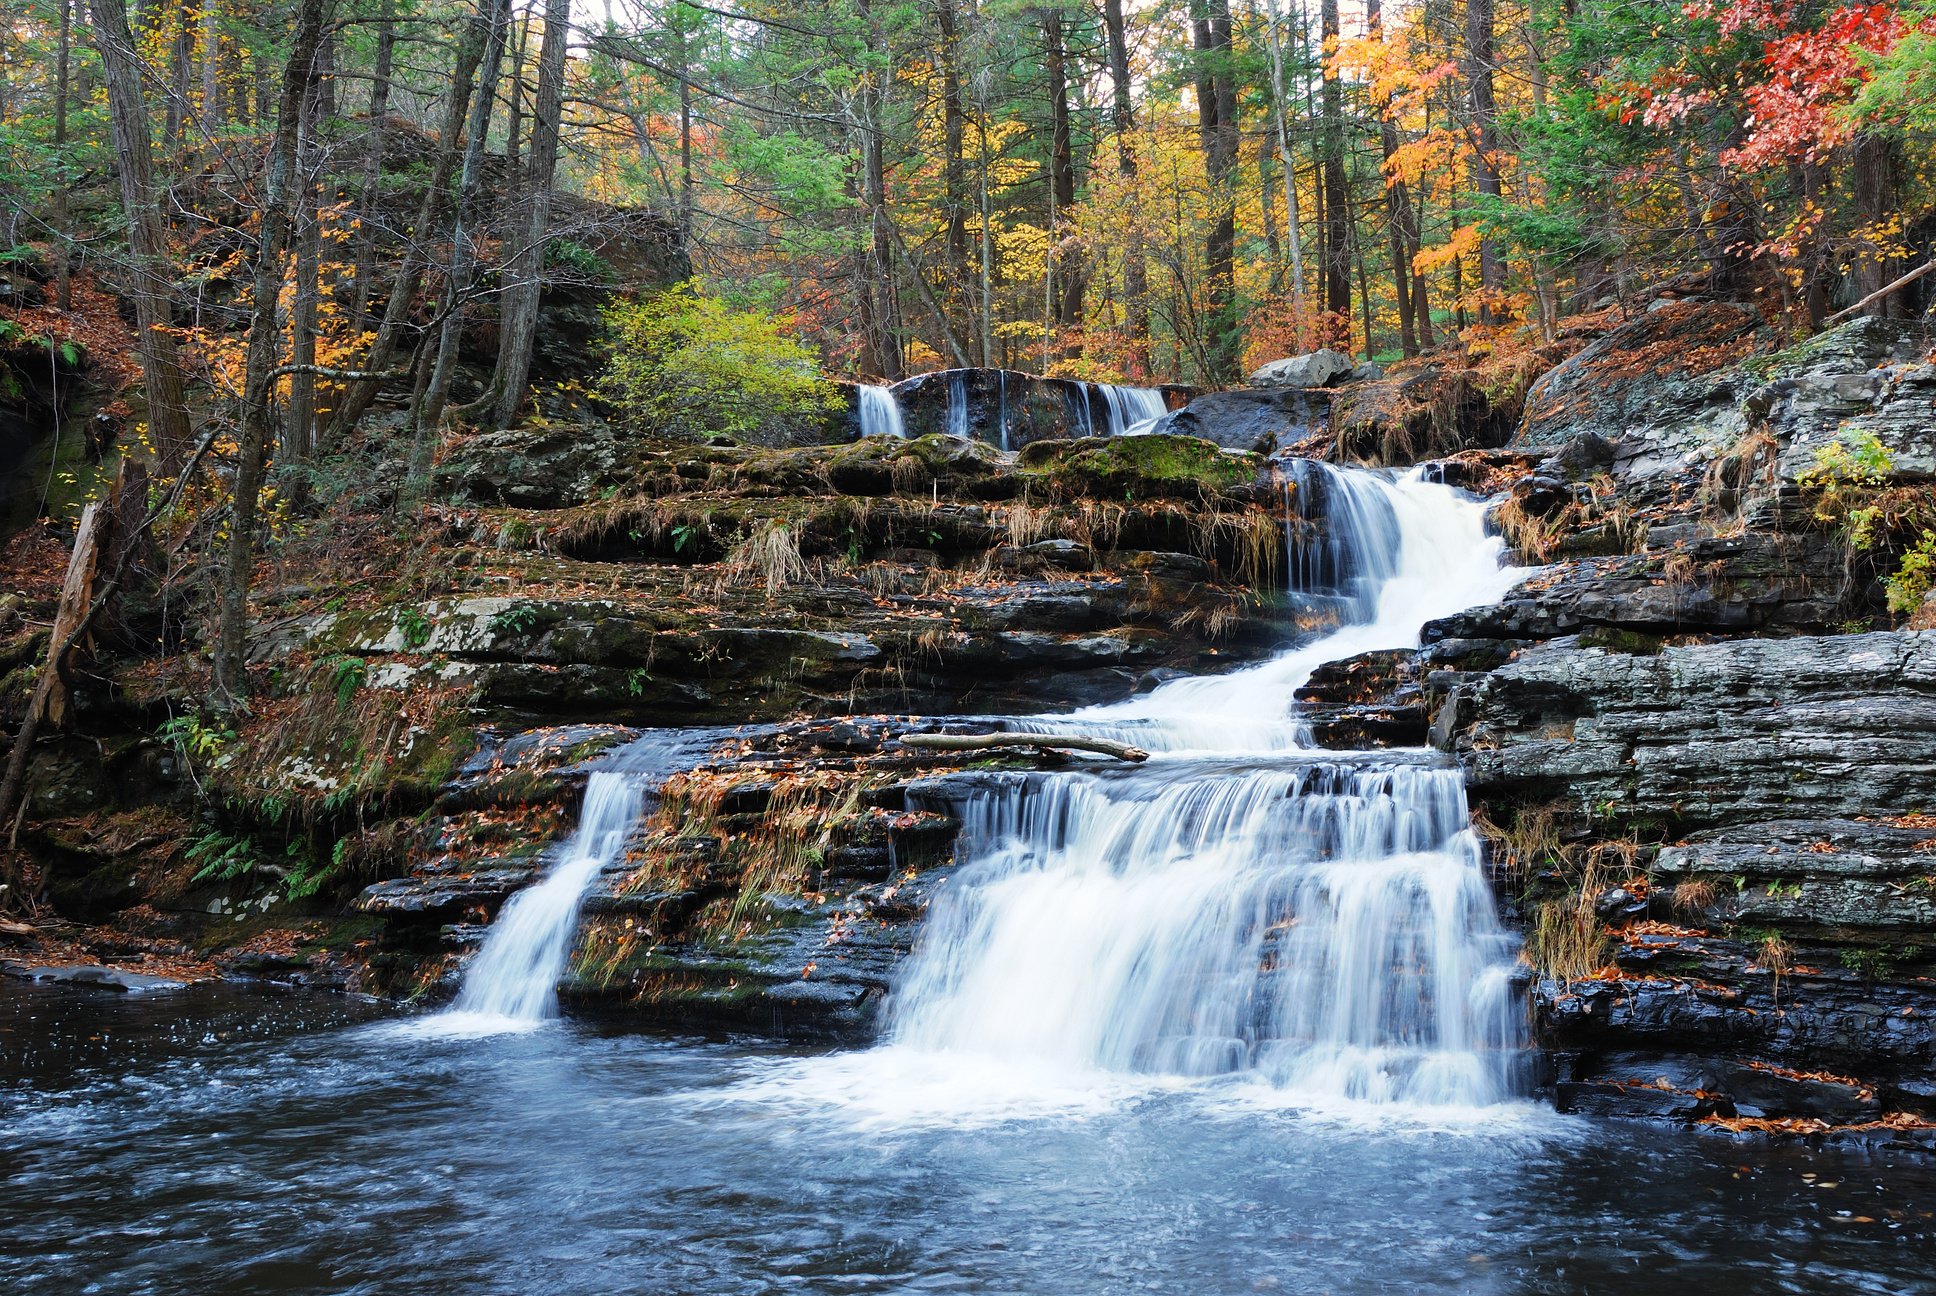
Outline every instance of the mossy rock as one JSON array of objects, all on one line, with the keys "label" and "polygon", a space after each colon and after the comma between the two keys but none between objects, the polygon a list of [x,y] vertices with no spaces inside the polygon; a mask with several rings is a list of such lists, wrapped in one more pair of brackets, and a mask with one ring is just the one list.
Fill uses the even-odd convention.
[{"label": "mossy rock", "polygon": [[1018,452],[1017,465],[1022,472],[1046,478],[1067,491],[1097,496],[1202,494],[1224,491],[1254,478],[1261,462],[1255,454],[1230,454],[1206,439],[1152,433],[1148,435],[1034,442]]}]

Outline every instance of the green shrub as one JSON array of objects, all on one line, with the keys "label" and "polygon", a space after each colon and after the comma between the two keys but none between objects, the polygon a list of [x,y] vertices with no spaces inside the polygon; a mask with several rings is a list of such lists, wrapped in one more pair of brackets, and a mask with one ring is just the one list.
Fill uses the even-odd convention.
[{"label": "green shrub", "polygon": [[1895,573],[1885,580],[1889,609],[1898,615],[1911,616],[1919,610],[1932,587],[1936,585],[1936,531],[1925,529],[1917,543],[1904,553]]},{"label": "green shrub", "polygon": [[826,415],[839,407],[838,393],[822,376],[817,358],[771,315],[735,309],[685,283],[641,300],[615,303],[605,311],[610,358],[599,388],[621,411],[661,431],[692,436],[720,433],[745,437],[770,422]]}]

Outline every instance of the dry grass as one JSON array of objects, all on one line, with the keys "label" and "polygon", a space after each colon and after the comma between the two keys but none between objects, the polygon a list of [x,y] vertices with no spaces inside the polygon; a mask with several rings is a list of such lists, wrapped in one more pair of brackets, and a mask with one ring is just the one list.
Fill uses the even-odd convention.
[{"label": "dry grass", "polygon": [[774,598],[787,586],[804,582],[808,574],[794,530],[784,522],[775,519],[753,532],[730,551],[722,567],[722,577],[725,582],[736,583],[751,575],[763,585],[768,599]]},{"label": "dry grass", "polygon": [[1033,507],[1025,502],[1019,502],[1009,506],[1004,513],[1009,546],[1020,549],[1052,536],[1054,532],[1054,512],[1049,509]]},{"label": "dry grass", "polygon": [[1491,519],[1516,555],[1525,563],[1541,565],[1552,561],[1560,543],[1577,519],[1577,505],[1568,504],[1550,517],[1541,517],[1527,511],[1517,498],[1509,496],[1494,509]]},{"label": "dry grass", "polygon": [[1691,916],[1701,914],[1719,898],[1719,887],[1710,879],[1701,878],[1682,881],[1675,886],[1671,894],[1671,906],[1678,913]]}]

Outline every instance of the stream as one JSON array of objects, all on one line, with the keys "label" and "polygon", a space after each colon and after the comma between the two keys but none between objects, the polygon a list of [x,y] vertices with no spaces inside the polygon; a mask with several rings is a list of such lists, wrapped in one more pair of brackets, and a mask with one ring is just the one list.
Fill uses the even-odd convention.
[{"label": "stream", "polygon": [[1206,1083],[1067,1075],[1005,1090],[973,1072],[923,1075],[919,1059],[786,1050],[765,1042],[648,1036],[575,1019],[483,1038],[412,1038],[374,1003],[215,986],[128,996],[53,986],[9,987],[0,1003],[0,1285],[11,1293],[662,1293],[666,1294],[952,1292],[1028,1294],[1461,1291],[1479,1293],[1930,1292],[1936,1250],[1936,1166],[1924,1159],[1564,1118],[1527,1104],[1494,1109],[1483,1119],[1437,1121],[1308,1107],[1236,1078]]}]

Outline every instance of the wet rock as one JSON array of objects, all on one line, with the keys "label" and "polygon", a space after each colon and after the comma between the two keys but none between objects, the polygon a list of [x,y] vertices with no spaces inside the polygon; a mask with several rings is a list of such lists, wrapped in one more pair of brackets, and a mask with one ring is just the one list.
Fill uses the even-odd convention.
[{"label": "wet rock", "polygon": [[364,913],[428,920],[448,920],[478,909],[493,910],[516,891],[535,880],[540,871],[536,862],[498,867],[478,867],[466,872],[445,875],[423,874],[376,883],[366,888],[357,898],[354,908]]},{"label": "wet rock", "polygon": [[1272,389],[1247,389],[1199,394],[1189,404],[1166,415],[1153,429],[1158,432],[1200,438],[1228,449],[1268,453],[1295,444],[1325,429],[1333,396],[1329,392],[1288,387]]},{"label": "wet rock", "polygon": [[6,969],[10,974],[30,980],[122,993],[141,993],[181,989],[187,983],[173,978],[150,975],[104,966],[44,966],[30,967],[7,963]]}]

